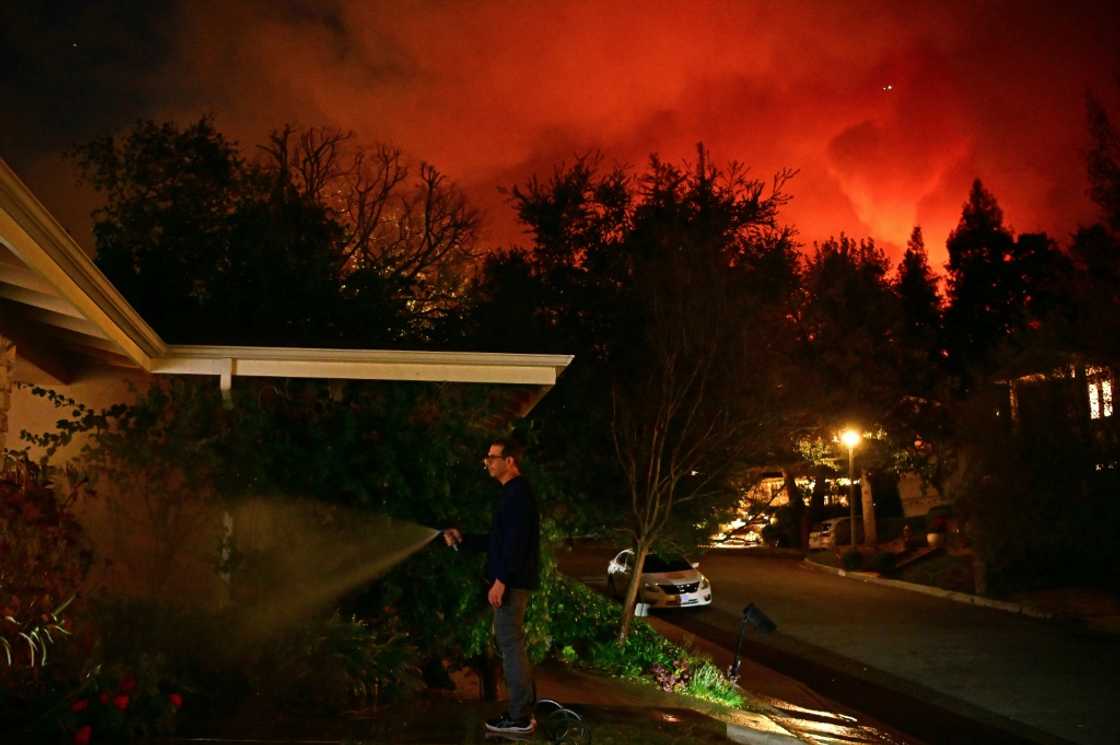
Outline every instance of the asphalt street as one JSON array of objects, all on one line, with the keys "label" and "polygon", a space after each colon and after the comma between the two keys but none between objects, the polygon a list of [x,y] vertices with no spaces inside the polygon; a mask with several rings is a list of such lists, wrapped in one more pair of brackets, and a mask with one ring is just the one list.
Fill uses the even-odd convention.
[{"label": "asphalt street", "polygon": [[[1114,710],[1120,694],[1120,639],[1079,634],[1073,629],[1043,621],[813,571],[798,560],[754,557],[748,552],[710,552],[700,566],[713,583],[714,595],[712,607],[659,612],[659,616],[719,645],[732,646],[743,607],[752,601],[778,624],[778,632],[766,637],[748,636],[747,655],[807,684],[822,694],[858,708],[928,742],[1023,742],[1110,745],[1120,742],[1120,723]],[[569,574],[591,580],[604,574],[610,550],[581,549],[560,561]]]}]

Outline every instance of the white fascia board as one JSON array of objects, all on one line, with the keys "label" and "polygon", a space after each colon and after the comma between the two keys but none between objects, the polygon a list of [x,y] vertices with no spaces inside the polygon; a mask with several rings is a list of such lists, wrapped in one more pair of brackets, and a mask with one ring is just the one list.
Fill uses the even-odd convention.
[{"label": "white fascia board", "polygon": [[553,385],[573,358],[567,355],[542,355],[489,353],[251,347],[177,346],[169,346],[166,356],[153,360],[152,371],[159,374],[189,374],[261,377],[292,377],[318,379],[388,380],[402,381]]},{"label": "white fascia board", "polygon": [[[141,317],[12,170],[0,158],[0,241],[28,270],[5,268],[5,274],[15,287],[41,293],[48,287],[77,310],[94,329],[78,319],[66,319],[66,309],[38,301],[39,314],[49,314],[55,324],[94,336],[102,336],[145,371],[160,374],[219,375],[224,389],[235,375],[245,376],[515,384],[552,386],[573,358],[567,355],[557,355],[294,348],[200,346],[169,346]],[[25,303],[35,298],[26,292],[17,299]]]},{"label": "white fascia board", "polygon": [[81,248],[2,159],[0,159],[0,240],[20,261],[50,284],[60,297],[72,304],[85,318],[103,331],[106,337],[119,344],[125,354],[144,370],[151,370],[151,358],[162,356],[167,347],[159,336],[123,297]]}]

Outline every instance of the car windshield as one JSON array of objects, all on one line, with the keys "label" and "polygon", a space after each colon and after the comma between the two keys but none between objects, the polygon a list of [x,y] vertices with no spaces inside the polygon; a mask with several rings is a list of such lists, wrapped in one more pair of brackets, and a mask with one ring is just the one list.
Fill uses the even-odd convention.
[{"label": "car windshield", "polygon": [[692,570],[691,564],[683,558],[677,557],[666,558],[651,554],[646,557],[643,567],[643,572],[650,573],[672,572]]}]

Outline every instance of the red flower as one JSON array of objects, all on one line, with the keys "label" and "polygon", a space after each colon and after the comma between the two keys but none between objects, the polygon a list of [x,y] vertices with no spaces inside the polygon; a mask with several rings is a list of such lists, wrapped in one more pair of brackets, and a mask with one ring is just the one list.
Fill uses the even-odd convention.
[{"label": "red flower", "polygon": [[101,704],[105,705],[109,704],[110,700],[110,695],[108,691],[102,691],[99,696],[99,700]]},{"label": "red flower", "polygon": [[129,705],[129,696],[122,693],[113,698],[113,704],[119,711],[125,711]]},{"label": "red flower", "polygon": [[89,705],[88,699],[80,699],[73,702],[70,707],[72,712],[79,712],[83,711],[87,709]]},{"label": "red flower", "polygon": [[89,745],[92,735],[92,726],[87,724],[82,726],[75,731],[73,738],[74,745]]},{"label": "red flower", "polygon": [[178,692],[173,692],[168,695],[168,699],[175,709],[181,708],[183,701],[183,697]]},{"label": "red flower", "polygon": [[120,685],[120,691],[126,693],[130,692],[136,688],[137,684],[135,677],[129,675],[122,678]]}]

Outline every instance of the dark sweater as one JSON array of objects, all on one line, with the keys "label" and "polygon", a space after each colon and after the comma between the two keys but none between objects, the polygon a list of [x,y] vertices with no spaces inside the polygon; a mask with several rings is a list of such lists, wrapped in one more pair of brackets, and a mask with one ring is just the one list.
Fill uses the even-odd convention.
[{"label": "dark sweater", "polygon": [[463,546],[469,550],[487,552],[487,580],[501,580],[508,588],[534,590],[539,587],[540,541],[539,519],[536,502],[526,479],[520,475],[503,485],[497,508],[493,515],[489,535],[464,535]]}]

